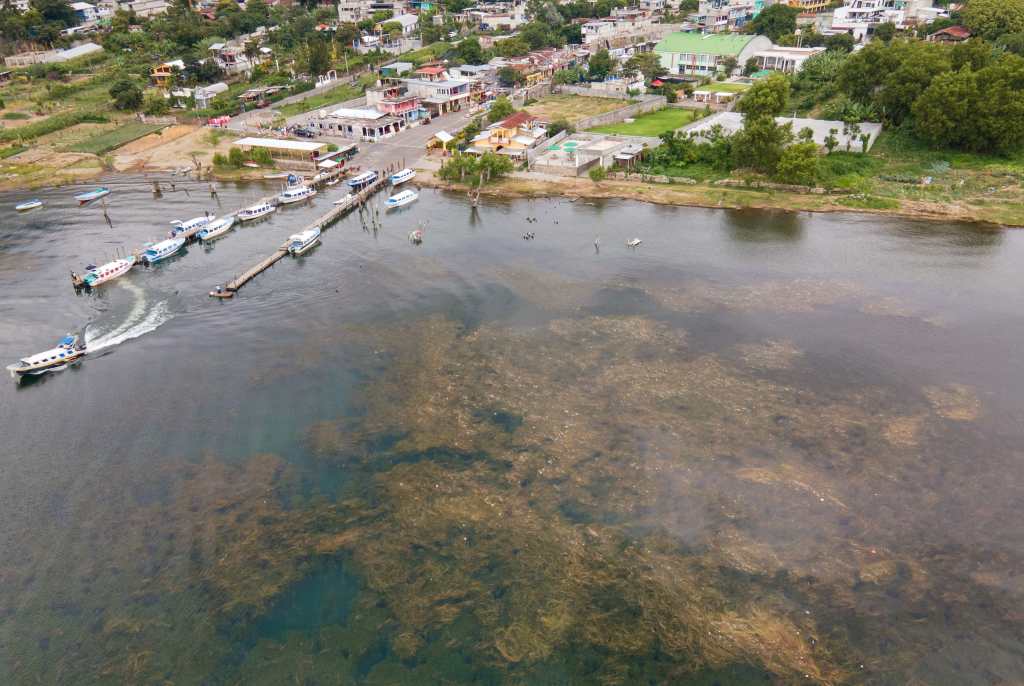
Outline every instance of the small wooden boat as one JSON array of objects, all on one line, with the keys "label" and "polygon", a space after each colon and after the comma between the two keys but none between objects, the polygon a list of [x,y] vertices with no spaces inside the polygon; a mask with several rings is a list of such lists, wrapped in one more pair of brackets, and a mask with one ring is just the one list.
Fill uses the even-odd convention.
[{"label": "small wooden boat", "polygon": [[76,195],[75,199],[82,205],[89,203],[110,194],[111,191],[105,187],[99,187],[99,188],[80,194]]},{"label": "small wooden boat", "polygon": [[385,203],[385,206],[387,210],[396,209],[402,207],[411,203],[418,199],[418,194],[411,190],[404,190],[388,198]]},{"label": "small wooden boat", "polygon": [[398,172],[397,172],[390,177],[390,181],[393,186],[397,186],[410,180],[416,176],[416,171],[406,168]]},{"label": "small wooden boat", "polygon": [[289,239],[288,252],[294,255],[302,255],[314,246],[320,240],[321,230],[318,228],[314,228],[292,235]]},{"label": "small wooden boat", "polygon": [[208,241],[221,236],[231,229],[235,221],[235,216],[229,215],[220,219],[211,222],[199,231],[197,235],[201,241]]},{"label": "small wooden boat", "polygon": [[31,210],[42,206],[43,204],[41,200],[37,199],[32,200],[28,201],[15,205],[15,210],[21,212]]}]

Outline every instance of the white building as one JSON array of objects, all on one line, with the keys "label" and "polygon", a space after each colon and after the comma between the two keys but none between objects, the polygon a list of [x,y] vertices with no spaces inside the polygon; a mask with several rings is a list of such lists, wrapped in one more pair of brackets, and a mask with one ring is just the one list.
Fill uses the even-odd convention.
[{"label": "white building", "polygon": [[933,0],[845,0],[846,4],[834,10],[831,30],[835,32],[851,33],[857,41],[865,40],[880,23],[891,23],[901,30],[921,22],[931,21],[942,14],[941,10],[935,10]]},{"label": "white building", "polygon": [[768,49],[758,51],[754,55],[760,69],[776,71],[791,74],[799,72],[807,60],[815,55],[825,52],[826,48],[822,47],[801,48],[791,47],[774,46]]},{"label": "white building", "polygon": [[692,16],[697,23],[703,25],[706,31],[719,32],[740,30],[760,12],[763,7],[772,3],[764,0],[700,0],[697,12]]},{"label": "white building", "polygon": [[[858,136],[851,135],[844,122],[840,121],[784,117],[776,117],[775,122],[781,125],[790,124],[795,137],[804,129],[810,129],[813,135],[812,139],[819,147],[824,148],[826,140],[830,135],[834,135],[838,142],[837,150],[846,150],[848,144],[851,151],[861,152],[863,148]],[[742,130],[744,125],[744,114],[736,112],[719,112],[697,122],[683,130],[693,138],[701,138],[716,126],[720,126],[723,134],[730,135]],[[860,122],[860,134],[868,136],[868,151],[883,129],[880,123]],[[830,134],[834,129],[835,134]]]},{"label": "white building", "polygon": [[410,14],[402,14],[383,21],[376,25],[379,30],[387,24],[396,23],[400,24],[402,28],[402,36],[409,36],[417,31],[418,26],[419,16]]}]

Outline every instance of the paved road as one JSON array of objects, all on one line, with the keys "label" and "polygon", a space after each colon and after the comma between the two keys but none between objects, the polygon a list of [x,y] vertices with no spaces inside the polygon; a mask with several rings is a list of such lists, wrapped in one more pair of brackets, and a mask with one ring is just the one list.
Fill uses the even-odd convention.
[{"label": "paved road", "polygon": [[375,143],[359,142],[360,153],[351,163],[360,167],[379,169],[390,165],[401,166],[415,166],[416,162],[425,154],[426,144],[438,131],[443,130],[454,134],[468,124],[472,117],[461,112],[456,112],[434,119],[428,124],[406,129],[394,137]]}]

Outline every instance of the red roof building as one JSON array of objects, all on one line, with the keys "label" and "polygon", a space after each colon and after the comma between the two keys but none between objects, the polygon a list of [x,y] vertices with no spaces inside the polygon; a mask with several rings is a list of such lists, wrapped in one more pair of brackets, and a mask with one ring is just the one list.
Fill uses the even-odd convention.
[{"label": "red roof building", "polygon": [[973,35],[968,29],[962,26],[952,26],[940,30],[928,36],[927,40],[934,42],[958,43],[968,40]]}]

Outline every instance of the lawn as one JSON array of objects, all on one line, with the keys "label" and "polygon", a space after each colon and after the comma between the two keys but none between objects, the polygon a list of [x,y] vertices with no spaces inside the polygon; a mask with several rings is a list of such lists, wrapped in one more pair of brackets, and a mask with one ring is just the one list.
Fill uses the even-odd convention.
[{"label": "lawn", "polygon": [[344,84],[319,95],[313,95],[299,102],[290,103],[276,108],[283,116],[288,117],[331,106],[359,97],[363,93],[362,89]]},{"label": "lawn", "polygon": [[657,137],[663,132],[675,130],[701,117],[697,110],[677,108],[664,108],[659,110],[638,116],[630,123],[623,122],[596,127],[590,130],[601,133]]},{"label": "lawn", "polygon": [[700,90],[712,92],[719,92],[740,93],[750,88],[749,84],[719,82],[714,82],[705,86],[699,86],[694,90]]},{"label": "lawn", "polygon": [[67,151],[88,153],[102,155],[139,138],[162,129],[161,125],[130,122],[116,128],[90,137],[67,147]]},{"label": "lawn", "polygon": [[583,96],[577,95],[564,94],[547,96],[525,107],[526,111],[550,122],[564,119],[573,124],[583,119],[624,107],[629,102],[619,99]]}]

